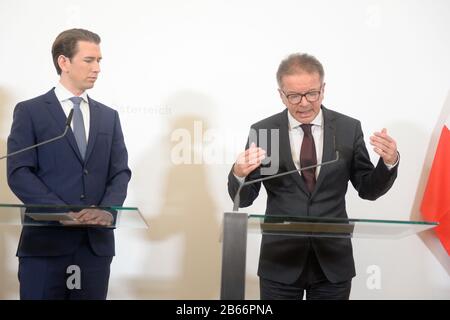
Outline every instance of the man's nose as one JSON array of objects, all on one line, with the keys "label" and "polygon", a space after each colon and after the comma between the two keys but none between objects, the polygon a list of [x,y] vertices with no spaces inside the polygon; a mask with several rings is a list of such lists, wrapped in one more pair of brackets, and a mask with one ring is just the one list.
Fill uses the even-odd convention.
[{"label": "man's nose", "polygon": [[93,72],[99,73],[101,71],[100,66],[100,64],[97,60],[95,63],[94,61],[93,68]]},{"label": "man's nose", "polygon": [[300,99],[299,105],[305,107],[309,106],[309,102],[307,101],[306,96],[301,96],[301,101]]}]

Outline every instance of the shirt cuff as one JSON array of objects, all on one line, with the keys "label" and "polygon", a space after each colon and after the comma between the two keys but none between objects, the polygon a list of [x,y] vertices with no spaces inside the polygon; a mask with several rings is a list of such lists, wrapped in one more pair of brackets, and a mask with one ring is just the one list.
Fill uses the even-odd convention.
[{"label": "shirt cuff", "polygon": [[385,165],[389,171],[391,170],[398,165],[400,157],[400,155],[398,151],[397,152],[397,160],[394,164],[390,165],[392,164],[388,164],[383,161]]},{"label": "shirt cuff", "polygon": [[236,175],[233,173],[234,177],[237,179],[240,184],[243,184],[245,181],[245,177],[240,177]]}]

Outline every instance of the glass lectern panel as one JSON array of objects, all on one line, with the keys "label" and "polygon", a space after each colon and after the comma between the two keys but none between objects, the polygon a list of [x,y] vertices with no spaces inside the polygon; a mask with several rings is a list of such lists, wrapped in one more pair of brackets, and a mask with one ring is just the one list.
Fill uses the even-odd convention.
[{"label": "glass lectern panel", "polygon": [[254,233],[266,235],[301,237],[356,238],[371,238],[398,239],[436,227],[439,224],[435,222],[421,221],[377,220],[365,219],[331,218],[250,214],[234,211],[224,213],[223,223],[221,289],[221,299],[228,300],[241,300],[245,298],[246,255],[247,245],[247,233]]},{"label": "glass lectern panel", "polygon": [[436,227],[438,223],[423,221],[374,220],[368,219],[331,218],[287,216],[267,215],[250,214],[248,217],[248,232],[275,235],[286,235],[297,236],[320,237],[359,238],[376,238],[397,239]]},{"label": "glass lectern panel", "polygon": [[[5,204],[0,204],[0,225],[17,225],[43,227],[90,227],[113,228],[149,228],[138,208],[134,207],[120,207],[116,206],[106,207],[80,206],[68,206],[36,205]],[[84,209],[94,209],[103,211],[111,215],[112,221],[109,225],[89,224],[78,222],[75,215]]]}]

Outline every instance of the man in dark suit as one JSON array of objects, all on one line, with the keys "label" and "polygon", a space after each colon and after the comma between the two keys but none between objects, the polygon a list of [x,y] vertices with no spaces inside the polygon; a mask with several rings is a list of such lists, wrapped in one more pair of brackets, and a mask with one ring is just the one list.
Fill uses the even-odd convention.
[{"label": "man in dark suit", "polygon": [[[371,162],[364,141],[360,121],[326,108],[322,104],[325,88],[323,67],[316,58],[307,54],[293,54],[281,62],[277,74],[280,96],[287,109],[254,124],[247,145],[246,151],[240,154],[228,177],[228,191],[233,200],[240,183],[259,178],[264,175],[288,171],[335,159],[337,149],[340,155],[339,161],[329,165],[269,180],[263,182],[267,195],[266,215],[287,215],[317,217],[346,218],[345,197],[349,180],[363,199],[374,200],[387,192],[396,178],[399,158],[395,141],[387,134],[386,129],[376,133],[369,139],[380,159],[375,168]],[[264,235],[262,239],[258,273],[260,280],[260,299],[302,299],[305,292],[307,299],[349,299],[351,287],[351,280],[355,275],[355,271],[351,241],[346,238],[327,238],[272,236]],[[245,186],[241,192],[241,207],[250,206],[259,194],[261,182]],[[261,142],[261,137],[270,136],[274,131],[278,139]],[[261,165],[266,155],[270,154],[271,163]]]},{"label": "man in dark suit", "polygon": [[[74,112],[72,126],[64,138],[9,158],[7,166],[8,183],[11,189],[25,205],[121,206],[125,200],[131,172],[128,166],[128,157],[118,113],[114,110],[92,99],[87,95],[86,90],[93,87],[100,71],[100,37],[95,33],[81,29],[70,29],[59,34],[52,47],[53,61],[60,79],[55,88],[40,96],[17,104],[8,141],[8,152],[12,152],[57,136],[63,132],[68,114],[73,107]],[[102,227],[112,225],[114,218],[111,213],[97,209],[85,209],[71,214],[80,226],[68,227],[36,227],[24,226],[18,247],[20,292],[21,299],[106,299],[112,258],[115,254],[113,229]],[[72,270],[80,270],[80,286],[69,287],[66,282]]]}]

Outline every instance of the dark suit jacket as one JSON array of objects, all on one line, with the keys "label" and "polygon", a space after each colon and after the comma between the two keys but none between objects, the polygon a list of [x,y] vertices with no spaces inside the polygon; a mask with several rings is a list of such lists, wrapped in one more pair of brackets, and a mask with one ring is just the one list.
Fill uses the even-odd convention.
[{"label": "dark suit jacket", "polygon": [[[90,127],[85,162],[81,157],[73,134],[70,129],[64,138],[35,149],[8,158],[7,168],[8,184],[17,197],[25,204],[76,205],[121,206],[126,198],[127,186],[132,173],[128,167],[128,157],[119,119],[118,112],[89,98],[90,116]],[[92,249],[98,256],[114,256],[114,235],[112,229],[90,228],[34,227],[23,227],[17,253],[18,257],[31,256],[57,256],[73,253],[84,236],[87,232]],[[12,152],[59,135],[64,131],[66,117],[53,89],[45,94],[30,100],[19,103],[15,108],[11,132],[8,138],[8,152]]]},{"label": "dark suit jacket", "polygon": [[[321,168],[314,191],[310,194],[300,174],[293,174],[263,182],[267,195],[266,215],[284,215],[347,218],[345,197],[349,180],[363,199],[374,200],[388,191],[396,178],[398,165],[389,171],[381,159],[375,168],[371,162],[363,138],[360,121],[322,107],[324,121],[323,162],[335,159],[335,149],[340,151],[340,161]],[[295,282],[299,277],[304,267],[309,250],[313,249],[326,276],[332,283],[351,279],[355,274],[351,240],[346,238],[319,238],[272,236],[264,235],[262,239],[258,275],[263,278],[288,284]],[[295,169],[291,153],[289,138],[287,108],[284,111],[252,125],[252,129],[279,129],[279,173]],[[241,192],[241,207],[250,206],[257,197],[262,183],[256,183],[243,188]],[[231,170],[228,179],[228,190],[232,200],[240,185]],[[245,179],[252,180],[261,177],[262,168],[258,168]],[[273,157],[270,143],[266,154]],[[260,141],[248,140],[247,147],[252,141],[259,145]]]}]

